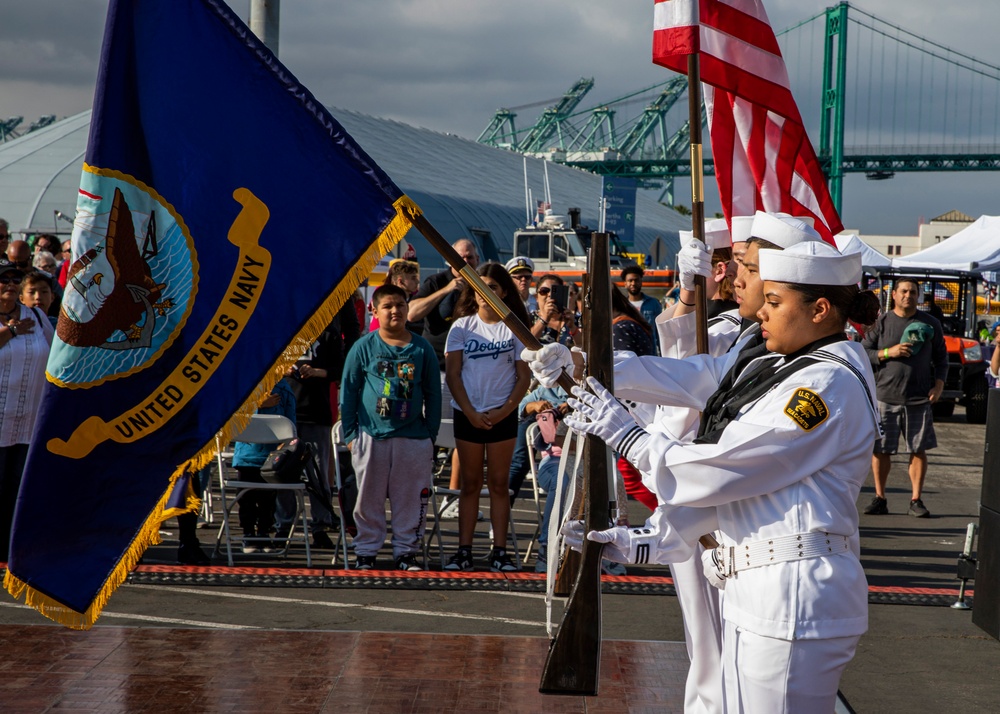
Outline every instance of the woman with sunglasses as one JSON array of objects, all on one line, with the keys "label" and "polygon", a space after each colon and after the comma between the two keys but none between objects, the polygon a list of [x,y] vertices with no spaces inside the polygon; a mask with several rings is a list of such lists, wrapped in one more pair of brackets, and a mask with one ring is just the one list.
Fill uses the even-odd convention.
[{"label": "woman with sunglasses", "polygon": [[564,286],[564,281],[560,276],[553,274],[545,274],[538,281],[535,294],[537,301],[537,310],[531,314],[531,331],[542,344],[560,343],[571,348],[574,344],[574,338],[577,334],[578,330],[572,305],[559,305],[552,297],[553,285]]},{"label": "woman with sunglasses", "polygon": [[[482,487],[484,456],[487,464],[487,484],[490,496],[490,516],[494,537],[489,566],[494,573],[518,570],[506,551],[510,509],[508,477],[518,429],[517,409],[529,386],[531,372],[519,356],[523,347],[490,304],[467,285],[459,299],[445,349],[446,377],[454,409],[454,432],[461,473],[461,493],[459,499],[459,549],[446,565],[446,570],[473,571],[472,544],[477,518],[478,501]],[[499,263],[486,263],[478,271],[486,285],[519,319],[526,320],[527,313],[509,274]]]},{"label": "woman with sunglasses", "polygon": [[21,285],[24,275],[14,264],[0,259],[0,559],[7,560],[14,507],[36,415],[39,410],[45,378],[45,370],[54,328],[41,310],[24,306],[20,300]]}]

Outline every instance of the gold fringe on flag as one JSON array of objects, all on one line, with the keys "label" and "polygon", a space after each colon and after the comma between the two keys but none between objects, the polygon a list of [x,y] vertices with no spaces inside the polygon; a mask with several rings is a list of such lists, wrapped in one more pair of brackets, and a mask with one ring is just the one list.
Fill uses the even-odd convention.
[{"label": "gold fringe on flag", "polygon": [[268,371],[265,377],[212,440],[194,455],[177,466],[164,493],[86,611],[82,613],[70,608],[22,581],[8,570],[4,578],[3,587],[16,599],[24,598],[24,602],[45,616],[72,629],[87,630],[93,626],[113,593],[122,584],[148,547],[161,542],[159,531],[163,521],[184,512],[198,511],[200,503],[189,480],[184,508],[166,509],[166,504],[178,479],[186,472],[195,472],[208,465],[216,456],[219,446],[229,444],[235,435],[244,429],[261,402],[285,375],[287,368],[294,364],[331,322],[339,310],[378,263],[403,237],[412,225],[410,217],[420,216],[423,211],[405,194],[393,203],[397,214],[329,295]]}]

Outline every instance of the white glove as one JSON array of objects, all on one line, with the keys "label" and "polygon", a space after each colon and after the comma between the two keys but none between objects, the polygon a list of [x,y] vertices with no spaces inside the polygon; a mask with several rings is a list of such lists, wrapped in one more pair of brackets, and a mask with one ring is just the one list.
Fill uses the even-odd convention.
[{"label": "white glove", "polygon": [[582,552],[585,527],[583,520],[569,520],[564,523],[560,529],[560,533],[563,537],[564,544],[570,549]]},{"label": "white glove", "polygon": [[[587,535],[587,539],[593,542],[605,544],[602,553],[602,558],[621,563],[629,563],[629,528],[625,526],[615,526],[606,530],[600,531],[590,531]],[[583,551],[583,538],[585,527],[584,520],[570,520],[565,523],[560,530],[567,547],[579,552]]]},{"label": "white glove", "polygon": [[604,544],[601,558],[620,563],[631,563],[636,561],[630,560],[630,538],[629,533],[631,529],[627,526],[615,526],[602,531],[590,531],[587,535],[587,539],[591,541]]},{"label": "white glove", "polygon": [[556,385],[564,369],[572,376],[573,370],[573,360],[570,350],[562,344],[553,343],[545,345],[539,350],[535,351],[525,348],[521,354],[522,361],[526,362],[537,380],[543,387],[550,388]]},{"label": "white glove", "polygon": [[614,562],[634,564],[661,563],[675,562],[675,559],[660,547],[660,534],[647,524],[640,527],[617,526],[601,531],[590,531],[587,535],[587,539],[605,545],[601,557]]},{"label": "white glove", "polygon": [[677,262],[680,275],[679,280],[681,288],[688,291],[693,291],[695,286],[695,276],[701,276],[709,280],[712,272],[711,265],[712,250],[702,241],[693,238],[677,253]]},{"label": "white glove", "polygon": [[567,403],[575,411],[564,418],[564,424],[576,431],[595,435],[628,459],[627,451],[639,439],[646,434],[620,402],[593,377],[587,377],[587,385],[594,391],[593,395],[580,387],[574,387],[572,393],[577,399],[570,398]]},{"label": "white glove", "polygon": [[724,570],[724,564],[720,558],[720,551],[723,552],[721,548],[704,549],[701,555],[704,575],[712,586],[721,590],[725,589],[727,577]]}]

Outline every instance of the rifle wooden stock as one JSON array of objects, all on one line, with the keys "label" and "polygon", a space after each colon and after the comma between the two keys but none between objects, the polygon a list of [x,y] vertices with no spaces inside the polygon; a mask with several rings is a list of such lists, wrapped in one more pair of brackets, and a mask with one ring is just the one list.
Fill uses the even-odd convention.
[{"label": "rifle wooden stock", "polygon": [[[553,590],[553,595],[559,597],[568,597],[572,590],[580,565],[580,553],[571,549],[566,549],[560,562]],[[577,486],[568,510],[572,519],[579,520],[585,518],[585,485],[577,480]]]},{"label": "rifle wooden stock", "polygon": [[[539,350],[542,346],[527,326],[522,323],[483,281],[476,271],[463,260],[454,249],[428,221],[423,215],[409,214],[412,223],[431,245],[461,277],[465,279],[478,295],[488,302],[504,323],[524,346],[531,350]],[[570,375],[563,371],[557,383],[568,393],[575,384]]]},{"label": "rifle wooden stock", "polygon": [[[580,562],[580,553],[571,549],[566,549],[560,561],[553,589],[553,595],[557,597],[568,597],[571,592],[579,570]],[[567,510],[572,519],[580,520],[585,517],[585,486],[580,479],[573,479],[577,486],[574,490],[573,497]],[[589,309],[590,300],[585,300],[583,305],[581,325],[587,325],[590,320]],[[582,348],[585,353],[589,351],[589,331],[584,330],[581,338]],[[589,291],[589,276],[585,273],[582,277],[582,294],[586,296]]]},{"label": "rifle wooden stock", "polygon": [[[598,690],[601,642],[601,560],[603,545],[585,539],[578,572],[558,630],[551,644],[538,691],[545,694],[596,695]],[[613,390],[609,246],[608,234],[594,234],[588,262],[589,286],[587,293],[589,312],[584,328],[587,332],[588,372],[609,389]],[[584,477],[586,488],[585,532],[607,529],[609,522],[608,456],[606,444],[595,436],[587,435],[584,447]]]}]

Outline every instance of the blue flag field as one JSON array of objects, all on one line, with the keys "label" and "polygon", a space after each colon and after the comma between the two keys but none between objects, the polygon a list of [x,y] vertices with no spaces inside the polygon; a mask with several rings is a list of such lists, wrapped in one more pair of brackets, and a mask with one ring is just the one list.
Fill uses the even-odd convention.
[{"label": "blue flag field", "polygon": [[[161,520],[178,509],[167,503],[172,488],[185,473],[211,461],[218,432],[225,442],[247,419],[270,388],[325,327],[373,266],[405,234],[418,210],[319,103],[223,3],[212,0],[111,0],[74,229],[72,266],[48,365],[48,381],[15,512],[5,589],[52,619],[74,628],[87,629],[148,546],[157,541]],[[198,504],[191,491],[179,510]]]}]

